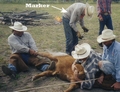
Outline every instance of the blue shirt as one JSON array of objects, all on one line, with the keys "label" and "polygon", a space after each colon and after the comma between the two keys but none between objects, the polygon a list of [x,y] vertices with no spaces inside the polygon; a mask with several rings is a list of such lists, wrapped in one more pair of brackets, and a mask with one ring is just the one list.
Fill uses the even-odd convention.
[{"label": "blue shirt", "polygon": [[[91,79],[95,79],[95,75],[97,71],[98,73],[99,69],[98,63],[101,59],[102,61],[102,57],[97,53],[93,50],[91,50],[90,54],[86,61],[81,64],[84,68],[85,74],[85,82],[81,82],[81,89],[85,89],[83,88],[87,89],[91,89],[95,81],[96,80],[89,80]],[[82,61],[77,61],[80,62]]]},{"label": "blue shirt", "polygon": [[111,46],[108,48],[104,45],[103,49],[103,53],[102,58],[104,60],[106,60],[112,63],[113,63],[114,66],[116,71],[114,76],[115,76],[117,82],[120,82],[120,43],[116,41],[114,42],[113,42]]}]

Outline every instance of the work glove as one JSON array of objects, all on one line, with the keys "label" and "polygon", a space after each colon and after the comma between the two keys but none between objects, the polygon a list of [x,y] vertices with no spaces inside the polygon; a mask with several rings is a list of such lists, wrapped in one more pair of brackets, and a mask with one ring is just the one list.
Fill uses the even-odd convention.
[{"label": "work glove", "polygon": [[84,26],[81,28],[85,31],[83,32],[88,32],[89,30]]},{"label": "work glove", "polygon": [[81,38],[82,40],[83,36],[82,37],[79,31],[77,32],[77,36],[80,40]]}]

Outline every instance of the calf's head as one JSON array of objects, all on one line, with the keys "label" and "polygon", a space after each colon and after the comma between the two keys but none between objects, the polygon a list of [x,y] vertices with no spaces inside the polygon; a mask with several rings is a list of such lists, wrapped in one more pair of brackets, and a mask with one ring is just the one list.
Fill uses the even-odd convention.
[{"label": "calf's head", "polygon": [[78,63],[75,64],[76,68],[74,72],[77,72],[78,73],[77,78],[80,79],[84,79],[85,77],[84,67],[80,64],[76,64]]}]

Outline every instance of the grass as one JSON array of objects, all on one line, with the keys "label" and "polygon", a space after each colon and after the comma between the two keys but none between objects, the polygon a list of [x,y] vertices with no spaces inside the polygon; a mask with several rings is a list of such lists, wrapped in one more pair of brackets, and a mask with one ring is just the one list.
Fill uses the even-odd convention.
[{"label": "grass", "polygon": [[[62,15],[59,10],[57,10],[51,7],[49,8],[25,8],[25,4],[0,4],[0,11],[13,11],[17,12],[27,10],[36,10],[38,12],[48,12],[53,18],[51,19],[41,20],[41,23],[45,24],[41,26],[33,26],[27,25],[28,29],[28,30],[32,35],[35,40],[36,43],[39,50],[40,51],[44,51],[48,49],[55,51],[58,51],[65,52],[65,38],[64,34],[63,25],[61,24],[53,24],[54,22],[54,17],[57,16],[62,17]],[[102,52],[102,49],[99,47],[97,42],[96,39],[98,35],[99,25],[97,15],[97,13],[95,9],[95,13],[92,19],[90,20],[88,20],[85,16],[84,21],[85,19],[85,25],[90,31],[88,33],[84,34],[83,31],[79,25],[77,24],[79,31],[84,35],[84,39],[79,41],[79,43],[87,42],[88,43],[92,46],[93,49],[99,52]],[[8,45],[7,41],[7,37],[11,34],[11,29],[9,29],[8,25],[0,25],[0,59],[0,63],[2,63],[7,64],[8,62],[9,56],[11,52]],[[120,4],[112,4],[112,17],[114,29],[114,33],[118,36],[117,39],[119,42],[120,40],[120,36],[119,38],[120,32],[120,14],[119,16],[120,11],[119,6],[120,8]],[[66,8],[71,4],[49,4],[60,8],[62,8],[60,7]],[[96,8],[96,4],[94,3],[91,4],[94,5]],[[45,25],[46,23],[50,25]]]}]

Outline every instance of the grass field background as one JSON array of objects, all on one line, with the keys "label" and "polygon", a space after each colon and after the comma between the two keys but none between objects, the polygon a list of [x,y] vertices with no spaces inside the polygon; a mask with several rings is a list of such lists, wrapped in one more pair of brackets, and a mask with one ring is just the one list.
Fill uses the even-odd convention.
[{"label": "grass field background", "polygon": [[[56,16],[62,17],[62,13],[60,13],[60,11],[51,7],[47,8],[27,8],[26,9],[25,4],[0,4],[0,11],[2,12],[6,12],[11,11],[18,12],[28,10],[35,10],[38,12],[48,12],[52,17],[53,18],[49,19],[42,20],[39,22],[44,24],[40,26],[36,26],[28,25],[27,24],[28,30],[32,35],[35,40],[36,43],[39,50],[40,51],[46,51],[46,49],[49,49],[54,51],[58,51],[65,52],[65,39],[63,27],[62,23],[60,24],[54,24],[55,21],[54,18]],[[87,17],[84,17],[84,21],[85,25],[89,30],[89,32],[85,34],[83,32],[83,31],[79,25],[78,23],[77,25],[79,30],[84,36],[84,39],[79,41],[79,43],[81,43],[86,42],[90,44],[93,49],[99,52],[102,52],[102,49],[99,47],[97,42],[96,39],[98,35],[99,25],[97,16],[97,12],[95,8],[95,12],[93,18],[90,20],[87,19]],[[11,34],[11,29],[9,29],[8,25],[4,25],[0,24],[0,63],[4,63],[6,64],[8,60],[9,56],[11,52],[8,45],[7,41],[7,37]],[[120,4],[113,3],[112,6],[112,17],[114,29],[114,33],[118,36],[117,39],[119,42],[120,40],[120,36],[119,38],[120,32]],[[62,7],[66,9],[71,3],[69,4],[50,4],[50,6],[55,6],[59,8],[63,8]],[[96,9],[96,3],[90,3],[90,4],[95,6]],[[45,25],[48,24],[50,25]]]}]

